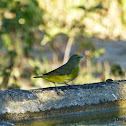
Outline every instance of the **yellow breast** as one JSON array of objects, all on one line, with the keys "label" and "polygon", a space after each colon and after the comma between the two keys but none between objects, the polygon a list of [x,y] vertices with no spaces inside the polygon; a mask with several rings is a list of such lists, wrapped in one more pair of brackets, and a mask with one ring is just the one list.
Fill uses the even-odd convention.
[{"label": "yellow breast", "polygon": [[75,66],[75,67],[70,75],[69,75],[71,79],[70,81],[74,80],[78,75],[79,73],[79,66]]}]

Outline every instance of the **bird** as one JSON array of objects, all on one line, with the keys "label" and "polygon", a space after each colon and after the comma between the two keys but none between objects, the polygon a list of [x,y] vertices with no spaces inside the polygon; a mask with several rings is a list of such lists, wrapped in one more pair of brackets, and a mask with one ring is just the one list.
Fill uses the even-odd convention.
[{"label": "bird", "polygon": [[67,83],[73,80],[78,76],[79,72],[79,65],[81,58],[82,58],[84,57],[79,54],[75,54],[71,56],[67,62],[68,63],[66,63],[63,65],[51,71],[40,76],[33,77],[36,78],[42,78],[48,81],[53,83],[54,84],[56,88],[57,94],[59,94],[58,90],[56,85],[59,84],[64,84],[68,86],[72,86]]}]

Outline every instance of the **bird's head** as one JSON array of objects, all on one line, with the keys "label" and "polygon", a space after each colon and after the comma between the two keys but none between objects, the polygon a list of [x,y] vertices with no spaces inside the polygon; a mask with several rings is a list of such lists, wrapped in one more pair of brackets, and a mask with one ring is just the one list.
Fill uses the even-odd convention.
[{"label": "bird's head", "polygon": [[82,58],[84,57],[78,54],[75,54],[73,55],[69,58],[68,63],[70,63],[74,65],[78,65],[80,61],[81,57]]}]

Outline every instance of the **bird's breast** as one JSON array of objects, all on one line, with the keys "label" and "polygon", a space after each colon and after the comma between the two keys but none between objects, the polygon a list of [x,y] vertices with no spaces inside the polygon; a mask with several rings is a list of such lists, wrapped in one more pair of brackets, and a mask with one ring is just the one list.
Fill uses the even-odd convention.
[{"label": "bird's breast", "polygon": [[79,72],[79,66],[75,66],[71,74],[71,76],[70,74],[72,81],[74,79],[78,76]]}]

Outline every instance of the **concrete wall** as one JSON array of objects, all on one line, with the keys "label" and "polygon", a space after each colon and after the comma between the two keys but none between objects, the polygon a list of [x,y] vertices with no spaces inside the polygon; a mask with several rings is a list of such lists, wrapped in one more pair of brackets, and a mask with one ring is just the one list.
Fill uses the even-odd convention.
[{"label": "concrete wall", "polygon": [[121,80],[117,81],[107,80],[106,82],[102,82],[89,84],[80,85],[76,85],[73,87],[69,86],[65,86],[59,87],[58,88],[60,95],[58,95],[55,89],[55,87],[46,88],[42,89],[26,90],[22,90],[16,89],[10,90],[0,91],[0,120],[8,120],[17,121],[30,119],[34,119],[52,117],[77,114],[84,113],[89,113],[95,111],[102,111],[112,109],[118,109],[125,108],[126,106],[126,80]]}]

